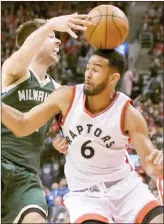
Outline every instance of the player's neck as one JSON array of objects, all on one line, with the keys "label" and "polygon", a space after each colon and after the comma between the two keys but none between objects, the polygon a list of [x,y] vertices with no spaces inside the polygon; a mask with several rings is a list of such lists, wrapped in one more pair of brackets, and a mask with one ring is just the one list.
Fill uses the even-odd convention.
[{"label": "player's neck", "polygon": [[87,96],[86,101],[86,106],[89,111],[93,113],[97,113],[102,111],[109,106],[115,97],[116,95],[116,91],[113,89],[110,93],[106,91],[101,93],[101,94],[93,96]]},{"label": "player's neck", "polygon": [[44,80],[46,78],[46,74],[48,67],[47,65],[39,63],[38,62],[34,60],[35,61],[32,61],[29,67],[40,79],[40,80]]}]

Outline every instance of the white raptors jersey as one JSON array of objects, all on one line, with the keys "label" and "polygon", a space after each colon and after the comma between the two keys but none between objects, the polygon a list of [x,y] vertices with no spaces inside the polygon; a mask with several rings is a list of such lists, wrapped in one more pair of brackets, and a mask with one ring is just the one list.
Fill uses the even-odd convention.
[{"label": "white raptors jersey", "polygon": [[122,133],[124,119],[124,115],[126,108],[131,99],[119,91],[109,106],[104,110],[97,114],[93,114],[88,111],[85,106],[85,102],[86,98],[83,93],[83,84],[74,86],[74,96],[73,101],[66,116],[63,120],[62,127],[64,135],[69,143],[68,152],[66,156],[65,173],[69,189],[73,191],[91,187],[92,185],[107,181],[116,181],[121,179],[128,175],[133,168],[128,162],[128,158],[127,151],[125,147],[128,143],[128,137]]}]

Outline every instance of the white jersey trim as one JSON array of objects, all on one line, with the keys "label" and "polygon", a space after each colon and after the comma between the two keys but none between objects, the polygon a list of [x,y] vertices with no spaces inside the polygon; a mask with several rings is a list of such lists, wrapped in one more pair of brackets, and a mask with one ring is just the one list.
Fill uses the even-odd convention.
[{"label": "white jersey trim", "polygon": [[52,80],[53,84],[55,88],[56,89],[60,88],[62,85],[54,80],[53,78]]},{"label": "white jersey trim", "polygon": [[46,74],[46,78],[43,80],[41,80],[39,76],[30,68],[29,70],[33,73],[41,87],[45,86],[50,80],[49,75]]},{"label": "white jersey trim", "polygon": [[93,118],[94,118],[104,113],[110,109],[114,104],[118,98],[120,93],[117,92],[111,103],[104,109],[101,111],[97,113],[93,114],[89,111],[87,109],[85,105],[86,105],[86,97],[84,94],[83,99],[83,106],[84,112]]},{"label": "white jersey trim", "polygon": [[37,205],[35,205],[31,204],[33,205],[28,205],[26,206],[22,209],[21,210],[13,222],[14,223],[18,223],[23,213],[27,210],[31,208],[38,208],[40,210],[47,216],[48,214],[43,208]]},{"label": "white jersey trim", "polygon": [[120,128],[122,135],[127,136],[128,138],[129,135],[125,133],[124,128],[125,115],[128,108],[129,104],[132,104],[132,100],[130,99],[128,99],[125,103],[122,110],[120,120]]},{"label": "white jersey trim", "polygon": [[46,72],[46,78],[43,80],[41,80],[37,74],[31,69],[29,70],[32,71],[32,72],[36,78],[38,82],[40,85],[41,86],[43,87],[44,86],[50,82],[52,79],[52,82],[55,88],[56,89],[62,86],[60,85],[62,84],[57,83],[54,79],[50,78],[50,77]]}]

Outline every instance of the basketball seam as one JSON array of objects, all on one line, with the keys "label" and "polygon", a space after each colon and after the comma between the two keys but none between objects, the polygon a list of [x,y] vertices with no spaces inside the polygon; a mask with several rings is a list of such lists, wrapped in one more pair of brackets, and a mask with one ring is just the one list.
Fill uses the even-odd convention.
[{"label": "basketball seam", "polygon": [[[89,41],[90,41],[93,34],[95,30],[99,24],[102,18],[102,15],[100,10],[99,9],[95,9],[98,10],[100,13],[100,15],[96,16],[99,17],[100,17],[100,19],[95,27],[90,35]],[[101,17],[100,16],[101,14]],[[93,18],[93,17],[92,16],[92,18]]]},{"label": "basketball seam", "polygon": [[128,33],[128,29],[126,29],[126,28],[123,24],[122,26]]},{"label": "basketball seam", "polygon": [[[129,22],[121,17],[115,16],[112,16],[115,17],[121,19],[127,23],[129,24]],[[90,18],[95,18],[100,16],[98,15],[94,16]],[[101,15],[102,17],[107,15]],[[106,16],[110,16],[113,17],[111,16],[113,15],[108,15]]]},{"label": "basketball seam", "polygon": [[[127,30],[125,26],[123,26],[126,31],[128,32],[128,28]],[[114,16],[113,15],[113,17],[114,17]],[[118,16],[118,18],[119,18],[119,17]],[[121,18],[120,17],[120,19],[121,19]]]},{"label": "basketball seam", "polygon": [[[113,17],[116,17],[123,20],[124,22],[125,20],[123,18],[119,17],[113,15]],[[128,32],[128,31],[125,26],[123,26],[126,31]],[[114,15],[115,10],[113,13]],[[127,23],[129,24],[128,20]]]},{"label": "basketball seam", "polygon": [[107,26],[108,12],[108,6],[106,6],[106,26],[105,39],[105,47],[106,49],[107,41]]},{"label": "basketball seam", "polygon": [[123,40],[122,35],[115,22],[114,23],[113,15],[115,11],[117,11],[116,9],[114,12],[113,10],[112,16],[112,20],[115,26],[116,26],[116,30],[117,29],[119,34],[121,38],[121,42]]}]

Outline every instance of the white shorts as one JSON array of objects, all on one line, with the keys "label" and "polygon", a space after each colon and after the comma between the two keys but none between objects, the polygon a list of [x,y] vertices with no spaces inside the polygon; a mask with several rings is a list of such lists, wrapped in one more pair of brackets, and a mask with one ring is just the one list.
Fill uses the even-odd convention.
[{"label": "white shorts", "polygon": [[134,170],[128,177],[120,181],[113,185],[109,188],[104,188],[104,184],[95,185],[101,190],[98,192],[87,190],[83,192],[69,192],[64,198],[64,203],[69,212],[70,218],[70,223],[81,223],[87,220],[96,220],[101,221],[107,223],[142,223],[144,218],[147,213],[157,206],[162,205],[153,195],[149,190],[146,184],[143,183],[142,180]]}]

